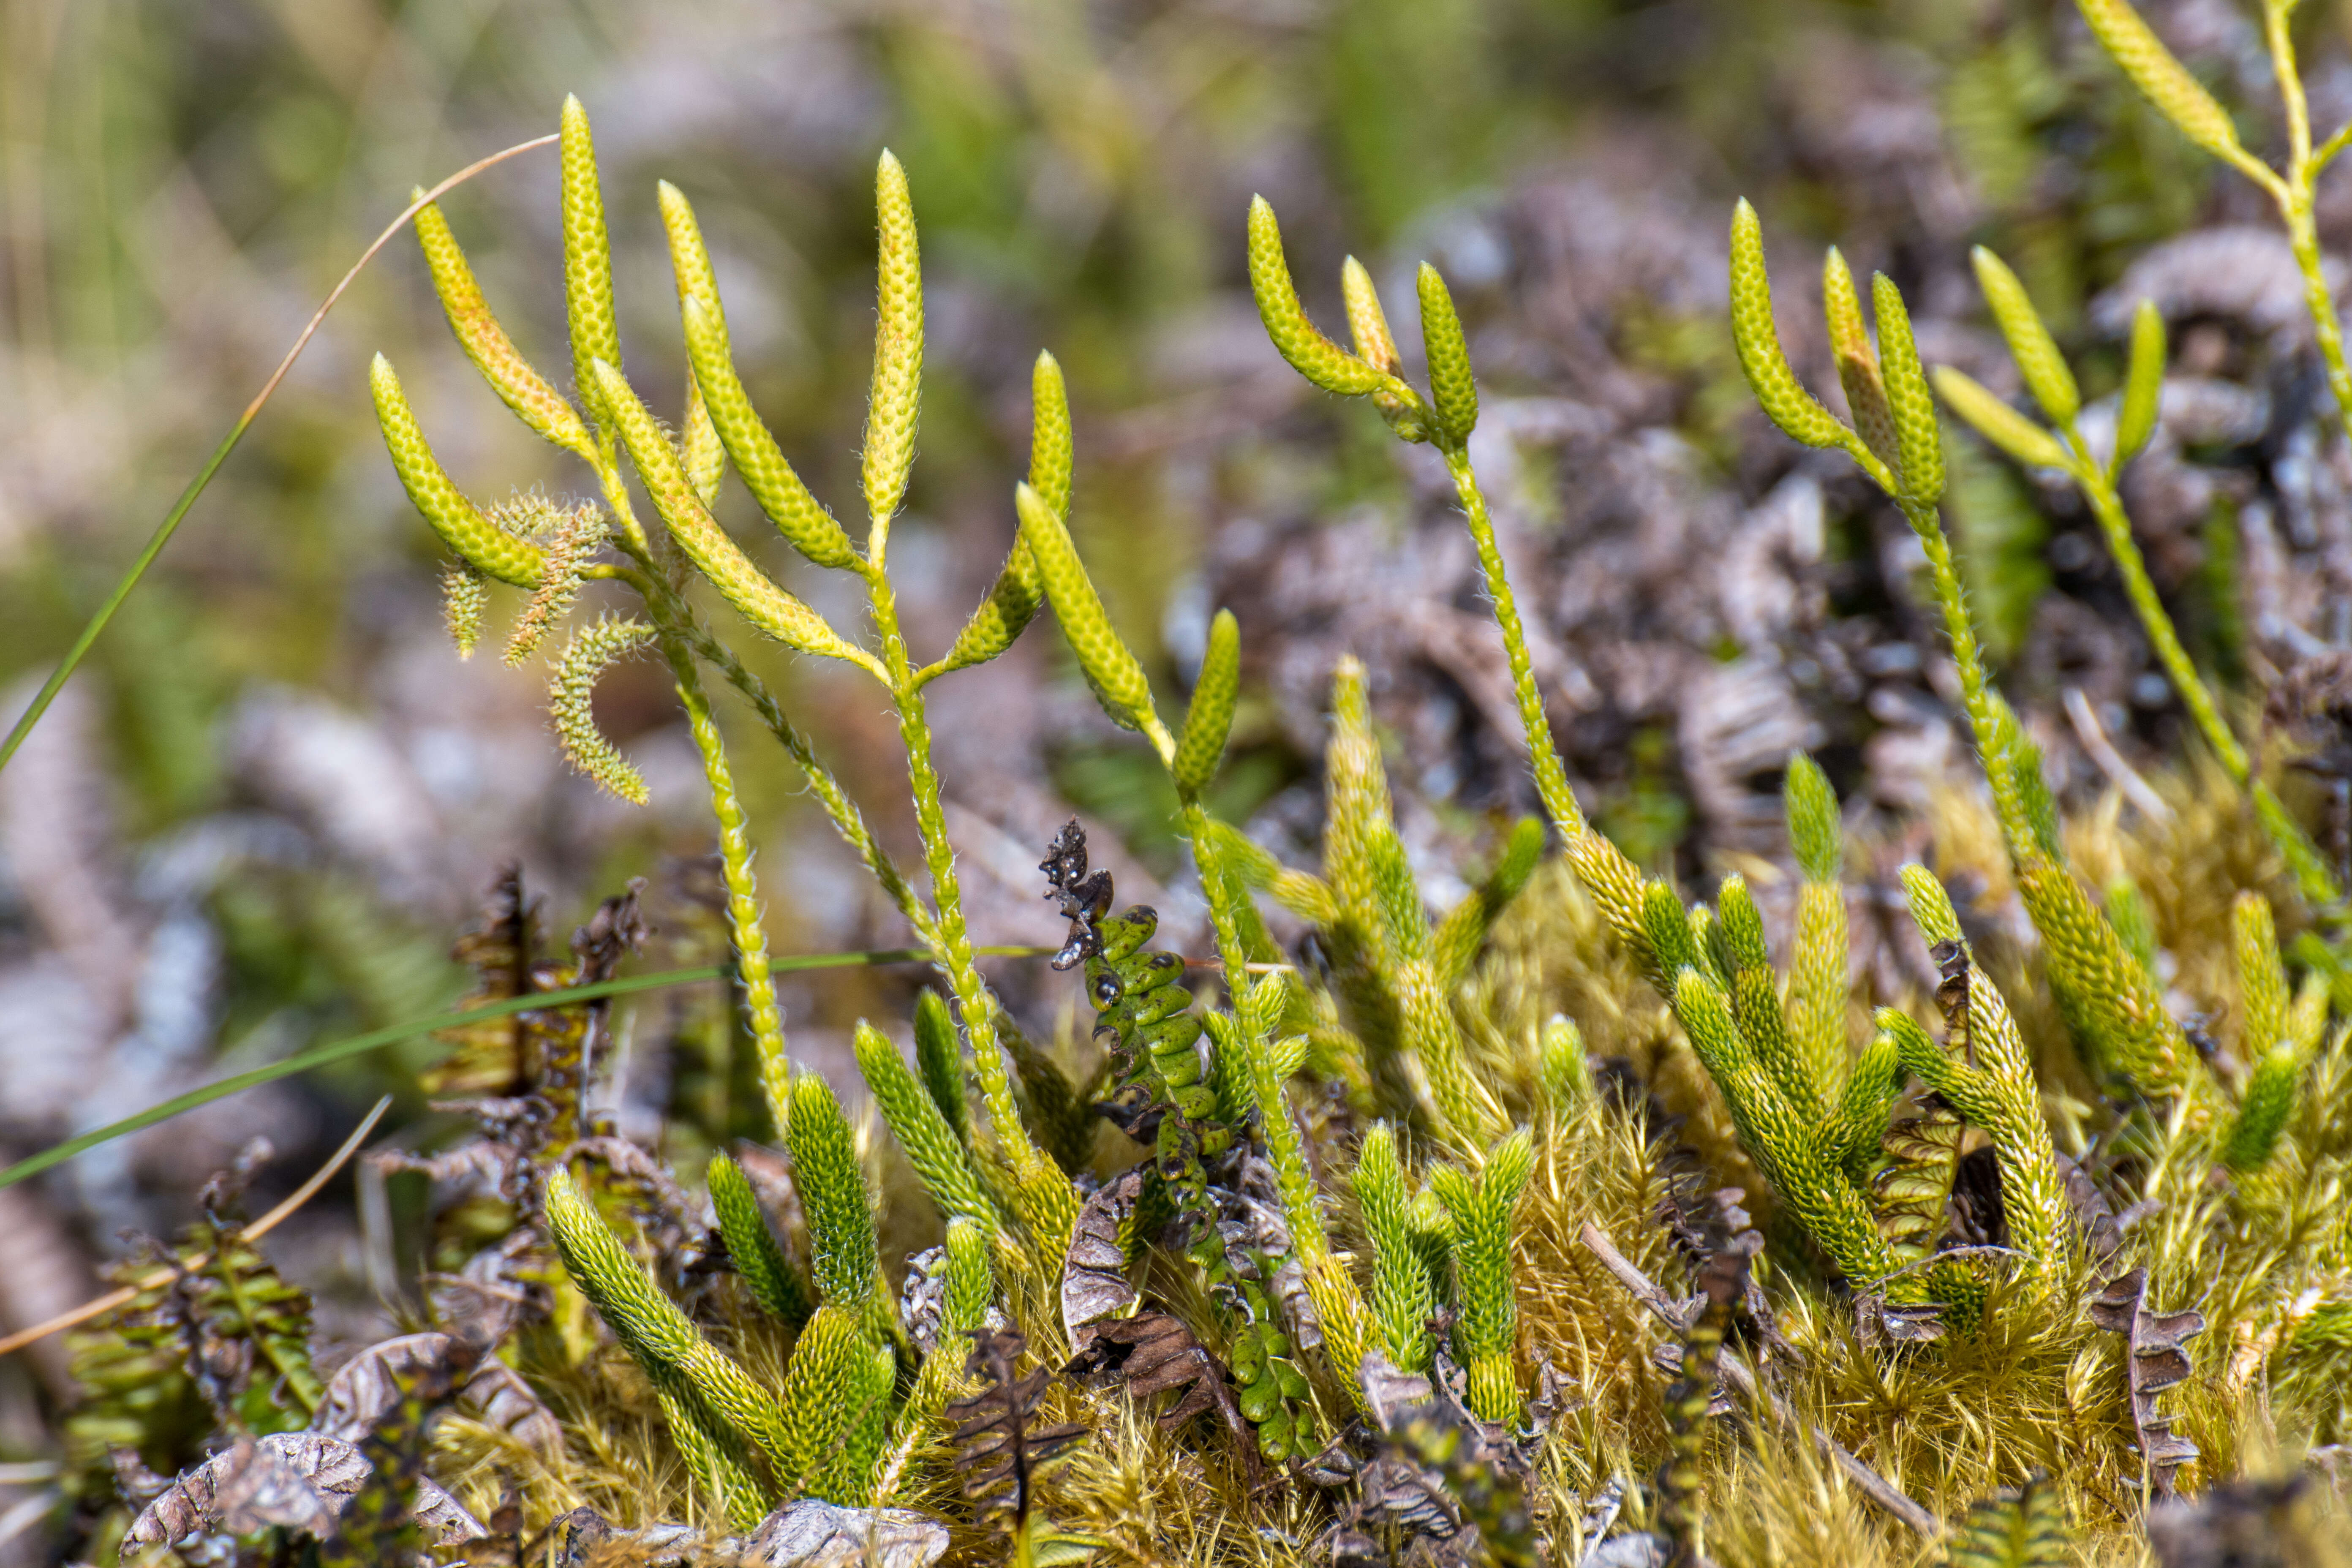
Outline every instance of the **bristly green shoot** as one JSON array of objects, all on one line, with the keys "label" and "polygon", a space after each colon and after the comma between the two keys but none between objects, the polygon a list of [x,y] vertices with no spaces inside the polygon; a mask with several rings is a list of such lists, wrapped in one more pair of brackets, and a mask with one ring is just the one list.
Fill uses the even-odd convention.
[{"label": "bristly green shoot", "polygon": [[1802,876],[1788,997],[1789,1027],[1798,1054],[1825,1100],[1837,1094],[1845,1081],[1849,1055],[1847,1019],[1849,952],[1845,892],[1841,881],[1843,830],[1836,796],[1825,774],[1810,757],[1799,752],[1790,757],[1783,793],[1792,848]]},{"label": "bristly green shoot", "polygon": [[1453,1219],[1456,1318],[1453,1333],[1454,1350],[1467,1374],[1467,1402],[1482,1420],[1517,1422],[1522,1402],[1512,1363],[1517,1321],[1511,1249],[1512,1215],[1533,1173],[1536,1155],[1528,1131],[1521,1128],[1494,1148],[1475,1178],[1454,1165],[1440,1165],[1430,1172],[1430,1183]]},{"label": "bristly green shoot", "polygon": [[855,1050],[860,1069],[886,1121],[944,1217],[971,1221],[992,1240],[998,1234],[998,1215],[984,1194],[962,1142],[894,1044],[862,1019],[855,1031]]},{"label": "bristly green shoot", "polygon": [[707,1186],[730,1259],[739,1274],[762,1309],[792,1329],[805,1323],[815,1305],[798,1270],[777,1243],[748,1177],[732,1159],[723,1152],[713,1156],[707,1172]]},{"label": "bristly green shoot", "polygon": [[710,1344],[627,1252],[567,1171],[558,1170],[548,1182],[546,1203],[549,1227],[570,1276],[591,1299],[604,1321],[654,1380],[681,1404],[706,1443],[741,1460],[755,1449],[775,1464],[786,1458],[785,1436],[773,1402],[736,1363]]},{"label": "bristly green shoot", "polygon": [[1399,1157],[1395,1134],[1388,1122],[1377,1122],[1362,1142],[1354,1177],[1355,1194],[1372,1248],[1372,1285],[1370,1306],[1383,1353],[1402,1372],[1422,1372],[1431,1364],[1432,1349],[1427,1324],[1438,1307],[1434,1281],[1415,1244],[1405,1215],[1413,1197]]},{"label": "bristly green shoot", "polygon": [[782,1131],[809,1224],[814,1282],[823,1300],[855,1308],[874,1300],[880,1287],[872,1206],[852,1133],[831,1089],[820,1075],[804,1072],[795,1078],[791,1091],[790,1120]]}]

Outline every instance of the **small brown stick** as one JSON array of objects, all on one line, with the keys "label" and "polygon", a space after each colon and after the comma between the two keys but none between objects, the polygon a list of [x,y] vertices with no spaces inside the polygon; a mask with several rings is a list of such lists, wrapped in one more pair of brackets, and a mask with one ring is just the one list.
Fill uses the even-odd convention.
[{"label": "small brown stick", "polygon": [[[1889,1513],[1930,1541],[1941,1534],[1941,1526],[1932,1513],[1877,1474],[1817,1425],[1809,1427],[1814,1442],[1862,1491]],[[1589,1220],[1580,1228],[1580,1241],[1641,1304],[1678,1333],[1685,1331],[1682,1308],[1616,1248],[1605,1233]],[[1777,1393],[1762,1388],[1750,1370],[1738,1359],[1727,1356],[1718,1364],[1723,1378],[1751,1401],[1767,1402],[1777,1417],[1791,1429],[1805,1430],[1805,1425]]]},{"label": "small brown stick", "polygon": [[[129,1302],[143,1290],[164,1285],[182,1273],[205,1267],[210,1256],[199,1255],[182,1267],[161,1267],[135,1283],[101,1295],[65,1313],[0,1339],[0,1355],[5,1355]],[[394,1097],[383,1096],[330,1161],[290,1195],[238,1234],[243,1240],[257,1240],[309,1202],[356,1152],[391,1106]]]},{"label": "small brown stick", "polygon": [[2105,733],[2092,705],[2079,687],[2066,687],[2063,695],[2064,710],[2087,755],[2107,778],[2153,825],[2170,823],[2173,814],[2168,804],[2129,766]]}]

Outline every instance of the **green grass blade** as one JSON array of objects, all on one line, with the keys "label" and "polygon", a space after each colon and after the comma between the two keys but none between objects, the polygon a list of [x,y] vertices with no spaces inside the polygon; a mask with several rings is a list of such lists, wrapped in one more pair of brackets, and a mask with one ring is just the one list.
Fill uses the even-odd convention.
[{"label": "green grass blade", "polygon": [[332,290],[267,382],[176,501],[126,574],[85,626],[71,648],[0,744],[0,770],[5,768],[121,606],[160,554],[186,515],[259,414],[335,304],[371,259],[422,209],[458,184],[519,153],[555,142],[551,135],[520,143],[478,161],[415,198],[375,240]]},{"label": "green grass blade", "polygon": [[182,494],[121,580],[80,632],[79,637],[0,745],[0,768],[5,768],[121,606],[163,550],[180,523],[252,423],[255,410],[250,410],[236,423]]},{"label": "green grass blade", "polygon": [[[433,1032],[530,1010],[559,1006],[729,976],[730,968],[717,965],[618,978],[593,984],[530,994],[465,1010],[446,1012],[406,1021],[312,1048],[276,1063],[223,1079],[69,1140],[0,1171],[0,1188],[10,1186],[89,1149],[232,1094]],[[771,969],[777,972],[924,962],[932,956],[924,949],[794,955],[772,960]],[[986,956],[1040,956],[1053,951],[1036,946],[978,947],[975,953]]]}]

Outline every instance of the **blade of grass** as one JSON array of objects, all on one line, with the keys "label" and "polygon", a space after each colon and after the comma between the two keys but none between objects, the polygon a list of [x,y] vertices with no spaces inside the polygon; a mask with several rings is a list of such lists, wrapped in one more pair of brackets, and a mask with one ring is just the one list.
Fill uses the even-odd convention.
[{"label": "blade of grass", "polygon": [[[467,1009],[415,1018],[315,1047],[271,1064],[226,1078],[69,1140],[0,1171],[0,1189],[9,1186],[99,1145],[235,1093],[436,1031],[513,1014],[727,977],[729,967],[716,965],[617,978],[592,984],[529,994]],[[919,948],[853,952],[794,955],[772,959],[770,968],[777,972],[929,962],[932,954]],[[1029,946],[978,947],[976,953],[989,956],[1043,956],[1054,950]]]},{"label": "blade of grass", "polygon": [[551,134],[516,144],[468,165],[415,200],[383,231],[330,293],[261,389],[174,503],[130,568],[81,631],[75,643],[0,744],[0,770],[5,768],[116,613],[160,554],[182,521],[263,408],[328,315],[365,266],[425,205],[478,174],[520,153],[556,142],[558,136]]}]

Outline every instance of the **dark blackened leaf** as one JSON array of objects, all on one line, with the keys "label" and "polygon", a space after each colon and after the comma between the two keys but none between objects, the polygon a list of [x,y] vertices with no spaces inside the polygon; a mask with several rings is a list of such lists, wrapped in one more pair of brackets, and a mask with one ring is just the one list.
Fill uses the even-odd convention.
[{"label": "dark blackened leaf", "polygon": [[1181,1321],[1164,1312],[1144,1311],[1131,1318],[1112,1320],[1090,1325],[1080,1354],[1066,1370],[1100,1383],[1122,1385],[1132,1396],[1146,1397],[1161,1393],[1175,1393],[1179,1397],[1157,1417],[1161,1427],[1173,1428],[1194,1415],[1214,1409],[1255,1462],[1256,1442],[1222,1365]]},{"label": "dark blackened leaf", "polygon": [[971,1353],[967,1371],[987,1379],[989,1386],[979,1394],[949,1405],[944,1415],[955,1425],[951,1439],[959,1450],[954,1464],[964,1475],[965,1490],[983,1514],[1006,1513],[1016,1531],[1025,1526],[1034,1509],[1034,1485],[1089,1433],[1077,1425],[1040,1426],[1035,1420],[1037,1405],[1056,1373],[1044,1366],[1017,1377],[1013,1369],[1026,1346],[1024,1337],[1009,1330],[980,1340]]},{"label": "dark blackened leaf", "polygon": [[2157,1495],[2169,1498],[2178,1468],[2200,1456],[2195,1443],[2171,1431],[2170,1419],[2157,1414],[2157,1395],[2189,1377],[2192,1365],[2181,1344],[2205,1328],[2201,1314],[2192,1310],[2168,1313],[2154,1313],[2147,1305],[2147,1270],[2140,1267],[2115,1279],[2092,1300],[2087,1312],[2096,1326],[2124,1335],[2127,1341],[2126,1380],[2138,1442]]}]

